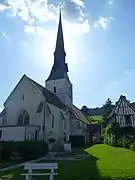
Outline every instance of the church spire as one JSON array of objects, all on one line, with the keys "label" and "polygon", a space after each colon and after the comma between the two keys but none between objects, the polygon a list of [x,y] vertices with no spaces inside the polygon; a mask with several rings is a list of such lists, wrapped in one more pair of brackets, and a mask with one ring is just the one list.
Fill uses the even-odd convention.
[{"label": "church spire", "polygon": [[63,30],[62,26],[61,13],[61,9],[60,12],[59,19],[58,30],[57,34],[56,45],[54,55],[54,64],[51,71],[50,75],[46,81],[51,80],[61,79],[68,78],[67,71],[68,73],[68,67],[66,62],[65,61],[66,54],[65,52],[64,43]]},{"label": "church spire", "polygon": [[64,47],[64,43],[63,32],[62,23],[61,16],[61,12],[60,10],[59,21],[58,29],[57,36],[56,45],[54,55],[55,57],[60,55],[63,56],[64,59],[63,59],[65,62],[65,57],[66,55]]}]

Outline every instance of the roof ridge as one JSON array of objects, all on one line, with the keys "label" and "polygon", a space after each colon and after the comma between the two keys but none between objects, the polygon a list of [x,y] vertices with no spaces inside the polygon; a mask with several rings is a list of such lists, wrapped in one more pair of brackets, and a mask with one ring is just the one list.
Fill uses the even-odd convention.
[{"label": "roof ridge", "polygon": [[[28,78],[32,83],[32,85],[33,83],[35,87],[36,85],[36,87],[43,95],[47,100],[48,102],[60,108],[64,108],[65,106],[65,105],[55,94],[50,91],[45,87],[38,83],[32,79],[28,77]],[[50,96],[54,97],[53,98],[53,100],[49,97]],[[43,89],[40,89],[41,88]]]},{"label": "roof ridge", "polygon": [[127,100],[125,96],[120,97],[133,109],[134,112],[135,110],[135,109],[133,105]]},{"label": "roof ridge", "polygon": [[[129,107],[130,105],[130,109],[131,107],[134,112],[135,110],[135,109],[133,105],[126,99],[126,96],[121,95],[119,98],[119,100],[117,102],[120,102],[120,100],[123,100]],[[114,105],[116,106],[114,108],[108,116],[107,119],[111,118],[115,112],[116,108],[118,105],[118,103]]]}]

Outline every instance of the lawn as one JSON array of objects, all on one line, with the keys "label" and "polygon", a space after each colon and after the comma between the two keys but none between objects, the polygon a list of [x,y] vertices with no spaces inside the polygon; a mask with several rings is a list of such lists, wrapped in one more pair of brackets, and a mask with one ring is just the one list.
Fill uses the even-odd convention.
[{"label": "lawn", "polygon": [[103,116],[98,116],[100,115],[96,116],[90,116],[86,117],[93,123],[91,124],[102,123],[104,122]]},{"label": "lawn", "polygon": [[[135,180],[135,153],[129,150],[128,150],[121,148],[114,148],[106,145],[100,144],[102,145],[96,145],[92,147],[85,149],[86,152],[90,154],[91,155],[87,158],[83,160],[79,161],[58,161],[59,167],[59,176],[54,177],[57,180],[88,180],[93,179],[97,180],[102,178],[103,179],[109,179],[107,178],[114,179],[130,179],[134,178]],[[13,170],[9,172],[4,172],[0,173],[0,178],[7,178],[11,179],[12,178],[21,180],[24,178],[19,175],[23,172],[23,168],[19,168]],[[44,177],[37,177],[33,179],[49,180],[48,179],[50,178]]]},{"label": "lawn", "polygon": [[7,161],[0,161],[0,168],[2,168],[12,165],[21,163],[21,161],[16,161],[11,160]]}]

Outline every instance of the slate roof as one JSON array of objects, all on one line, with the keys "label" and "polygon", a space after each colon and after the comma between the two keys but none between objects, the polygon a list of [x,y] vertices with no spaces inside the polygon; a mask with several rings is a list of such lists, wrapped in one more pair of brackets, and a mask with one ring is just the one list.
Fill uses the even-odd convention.
[{"label": "slate roof", "polygon": [[62,109],[65,108],[65,104],[54,94],[41,85],[36,82],[28,77],[27,77],[39,90],[44,96],[46,99],[48,103],[49,101],[49,103],[54,105]]},{"label": "slate roof", "polygon": [[[66,106],[55,94],[48,90],[44,87],[24,74],[21,79],[11,93],[5,102],[6,102],[15,89],[19,84],[24,77],[28,79],[39,91],[43,94],[48,103],[53,104],[53,105],[62,109],[65,109],[66,107]],[[72,115],[74,115],[75,118],[85,123],[90,124],[90,122],[88,120],[81,111],[80,109],[73,105],[71,109],[70,107],[69,109]],[[43,102],[41,102],[38,107],[37,109],[37,113],[40,113],[43,107]],[[4,116],[3,115],[6,111],[5,107],[4,109],[0,114],[0,116]]]},{"label": "slate roof", "polygon": [[[66,107],[64,103],[54,94],[48,90],[47,89],[36,82],[28,77],[29,80],[42,92],[48,102],[60,108],[64,109]],[[72,114],[76,119],[80,120],[85,123],[90,124],[90,122],[88,120],[81,111],[81,110],[74,105],[73,105],[71,109],[70,110]]]},{"label": "slate roof", "polygon": [[89,120],[86,118],[79,108],[78,108],[74,105],[73,104],[71,111],[76,119],[77,119],[87,124],[90,124]]}]

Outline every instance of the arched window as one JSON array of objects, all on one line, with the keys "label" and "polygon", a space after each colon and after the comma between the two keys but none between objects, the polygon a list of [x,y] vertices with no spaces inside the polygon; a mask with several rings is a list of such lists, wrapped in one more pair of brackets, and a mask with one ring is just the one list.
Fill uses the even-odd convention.
[{"label": "arched window", "polygon": [[18,119],[18,124],[23,125],[24,124],[25,125],[30,123],[30,117],[28,113],[24,110],[19,116]]}]

